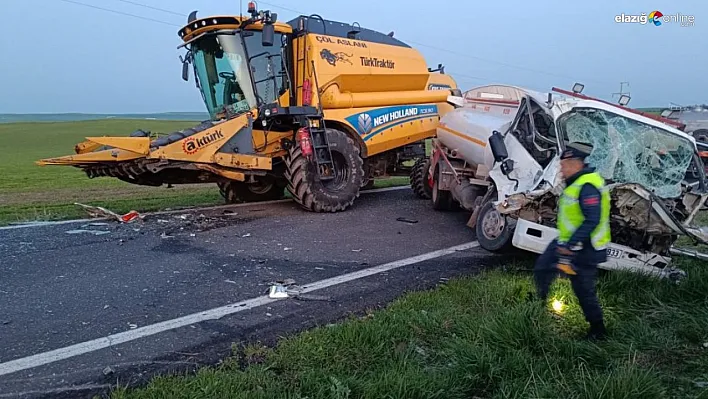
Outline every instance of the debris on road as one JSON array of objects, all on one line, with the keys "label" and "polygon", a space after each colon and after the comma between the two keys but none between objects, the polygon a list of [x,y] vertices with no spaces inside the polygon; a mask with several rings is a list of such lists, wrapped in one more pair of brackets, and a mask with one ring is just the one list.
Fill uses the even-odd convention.
[{"label": "debris on road", "polygon": [[404,217],[400,217],[395,220],[409,224],[413,224],[418,223],[418,220],[406,218]]},{"label": "debris on road", "polygon": [[272,299],[277,299],[288,298],[289,296],[286,288],[281,284],[275,284],[270,287],[269,296]]},{"label": "debris on road", "polygon": [[272,283],[269,289],[269,297],[273,299],[280,299],[292,297],[293,299],[305,301],[332,301],[332,298],[328,296],[305,294],[301,293],[302,289],[301,287],[297,286],[295,280],[291,279],[285,279],[285,280]]},{"label": "debris on road", "polygon": [[76,205],[84,208],[90,216],[94,217],[98,217],[113,218],[123,223],[130,223],[136,220],[144,218],[141,214],[134,210],[132,210],[124,215],[120,215],[105,208],[98,206],[92,206],[79,203],[73,203]]},{"label": "debris on road", "polygon": [[115,371],[109,366],[108,366],[103,369],[103,374],[106,376],[113,374]]},{"label": "debris on road", "polygon": [[169,235],[163,232],[160,237],[163,239],[172,238],[175,236]]}]

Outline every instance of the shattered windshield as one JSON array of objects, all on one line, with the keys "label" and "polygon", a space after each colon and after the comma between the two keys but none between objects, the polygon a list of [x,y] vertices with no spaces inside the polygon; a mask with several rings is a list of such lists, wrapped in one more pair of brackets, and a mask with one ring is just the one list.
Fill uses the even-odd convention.
[{"label": "shattered windshield", "polygon": [[225,111],[226,106],[231,113],[239,114],[248,111],[256,106],[256,100],[253,90],[253,86],[243,45],[242,38],[237,34],[221,34],[212,36],[208,36],[193,44],[194,58],[194,64],[198,79],[200,90],[212,119],[216,118],[216,115]]},{"label": "shattered windshield", "polygon": [[690,141],[666,130],[600,109],[586,108],[576,108],[559,118],[558,127],[567,141],[591,143],[594,147],[588,161],[608,181],[640,184],[660,197],[668,198],[681,196],[681,184],[693,160],[694,148]]}]

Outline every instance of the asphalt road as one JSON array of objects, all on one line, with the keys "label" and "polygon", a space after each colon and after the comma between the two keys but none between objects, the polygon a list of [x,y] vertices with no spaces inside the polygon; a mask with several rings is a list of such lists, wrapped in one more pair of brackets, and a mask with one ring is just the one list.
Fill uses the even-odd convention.
[{"label": "asphalt road", "polygon": [[[410,189],[362,195],[353,208],[345,212],[325,215],[303,212],[293,202],[152,216],[136,223],[81,227],[86,223],[47,226],[0,231],[0,398],[49,396],[84,397],[104,391],[112,384],[141,384],[157,372],[183,371],[201,364],[212,364],[231,353],[231,343],[259,341],[272,344],[278,336],[327,323],[383,305],[406,291],[428,288],[446,278],[474,272],[499,260],[478,248],[450,254],[324,288],[297,299],[291,298],[258,306],[214,320],[207,320],[106,347],[90,350],[56,361],[41,358],[36,365],[7,373],[7,366],[16,360],[185,316],[266,295],[272,282],[290,279],[289,284],[303,285],[474,241],[473,231],[465,226],[469,215],[465,212],[435,212],[428,201],[416,199]],[[110,232],[99,235],[71,230],[81,229]],[[418,221],[411,224],[397,218]]]}]

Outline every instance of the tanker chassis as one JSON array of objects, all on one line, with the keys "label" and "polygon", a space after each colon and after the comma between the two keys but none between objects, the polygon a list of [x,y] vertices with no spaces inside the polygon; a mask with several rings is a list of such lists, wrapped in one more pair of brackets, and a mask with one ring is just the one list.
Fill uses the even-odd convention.
[{"label": "tanker chassis", "polygon": [[417,165],[411,183],[421,197],[430,198],[436,210],[462,209],[472,212],[467,226],[474,228],[481,247],[492,252],[501,252],[513,247],[540,254],[557,235],[556,224],[557,201],[564,188],[559,156],[569,142],[592,143],[593,149],[588,161],[606,180],[612,199],[611,222],[612,242],[608,249],[608,261],[600,265],[601,269],[643,272],[674,279],[686,274],[671,265],[672,246],[679,236],[688,236],[696,242],[706,243],[708,231],[693,227],[691,223],[708,198],[704,168],[693,137],[659,120],[625,107],[553,88],[565,96],[552,93],[543,94],[512,86],[492,85],[469,90],[461,97],[448,99],[458,107],[441,118],[430,159]]}]

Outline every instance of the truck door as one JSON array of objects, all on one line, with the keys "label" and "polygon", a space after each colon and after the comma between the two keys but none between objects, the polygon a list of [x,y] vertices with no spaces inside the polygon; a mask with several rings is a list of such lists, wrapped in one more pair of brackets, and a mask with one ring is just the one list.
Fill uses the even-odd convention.
[{"label": "truck door", "polygon": [[490,176],[495,180],[500,199],[514,193],[531,191],[537,186],[543,174],[543,168],[530,152],[529,145],[533,143],[533,126],[529,121],[529,98],[523,97],[515,117],[505,134],[505,142],[509,156],[513,160],[514,168],[507,177],[501,171],[501,165],[497,163],[490,172]]}]

